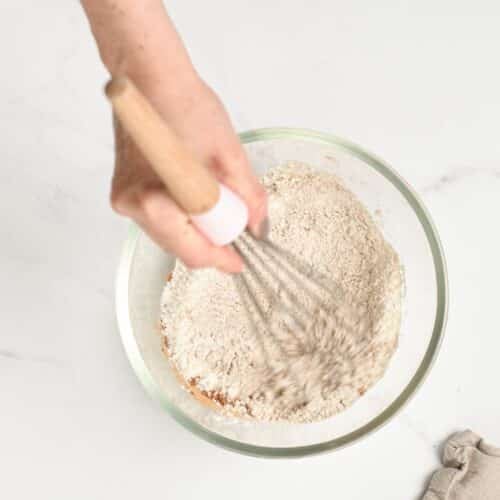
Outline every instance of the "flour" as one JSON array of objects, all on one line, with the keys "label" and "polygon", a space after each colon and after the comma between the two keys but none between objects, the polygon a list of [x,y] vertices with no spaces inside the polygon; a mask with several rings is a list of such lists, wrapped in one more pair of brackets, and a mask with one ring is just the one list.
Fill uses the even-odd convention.
[{"label": "flour", "polygon": [[[311,422],[332,416],[351,404],[368,390],[384,373],[397,344],[400,325],[402,277],[398,256],[385,240],[366,209],[336,177],[301,164],[291,163],[272,169],[262,180],[269,194],[270,239],[311,265],[315,272],[328,278],[322,281],[330,290],[317,289],[315,298],[303,287],[294,287],[287,282],[308,314],[303,314],[301,328],[279,307],[290,300],[275,278],[270,285],[277,300],[268,299],[261,289],[254,290],[266,313],[266,328],[257,333],[249,325],[241,295],[231,277],[210,269],[191,272],[178,262],[162,297],[161,324],[166,340],[167,354],[175,369],[197,397],[215,402],[221,411],[238,416],[269,421]],[[275,276],[286,282],[287,275]],[[246,270],[247,279],[253,279]]]}]

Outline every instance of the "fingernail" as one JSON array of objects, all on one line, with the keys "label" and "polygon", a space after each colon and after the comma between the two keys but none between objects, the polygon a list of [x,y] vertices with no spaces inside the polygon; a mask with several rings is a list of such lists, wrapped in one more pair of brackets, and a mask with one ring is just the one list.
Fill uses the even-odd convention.
[{"label": "fingernail", "polygon": [[250,228],[250,230],[253,236],[258,239],[265,239],[268,237],[270,228],[270,222],[268,217],[266,216],[260,223],[257,227],[254,227]]},{"label": "fingernail", "polygon": [[241,257],[235,249],[231,248],[231,252],[236,252],[233,256],[232,254],[222,256],[214,263],[214,267],[220,271],[229,274],[234,274],[239,273],[243,271],[244,267],[243,261]]}]

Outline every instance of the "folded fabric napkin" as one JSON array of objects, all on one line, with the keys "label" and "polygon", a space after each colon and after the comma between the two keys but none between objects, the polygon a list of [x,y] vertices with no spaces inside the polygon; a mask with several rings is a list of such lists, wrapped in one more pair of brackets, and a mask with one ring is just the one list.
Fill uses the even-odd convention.
[{"label": "folded fabric napkin", "polygon": [[445,443],[442,460],[444,467],[433,474],[427,491],[421,500],[500,500],[500,448],[493,447],[485,443],[481,438],[470,430],[453,434]]}]

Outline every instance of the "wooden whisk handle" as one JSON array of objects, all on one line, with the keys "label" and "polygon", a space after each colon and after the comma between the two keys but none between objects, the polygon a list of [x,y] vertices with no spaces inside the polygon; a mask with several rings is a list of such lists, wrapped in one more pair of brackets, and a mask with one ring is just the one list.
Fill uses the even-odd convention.
[{"label": "wooden whisk handle", "polygon": [[105,92],[111,103],[115,114],[126,131],[132,138],[151,166],[165,184],[171,196],[182,209],[191,216],[204,213],[216,205],[220,195],[219,184],[206,167],[196,160],[194,156],[180,141],[175,134],[136,87],[131,80],[125,77],[118,77],[109,81],[105,88]]}]

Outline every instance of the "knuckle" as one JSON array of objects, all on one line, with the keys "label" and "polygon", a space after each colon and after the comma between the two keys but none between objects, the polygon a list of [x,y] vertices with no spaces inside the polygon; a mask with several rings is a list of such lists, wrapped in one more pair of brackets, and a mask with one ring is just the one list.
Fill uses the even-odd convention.
[{"label": "knuckle", "polygon": [[110,197],[110,204],[113,210],[118,214],[123,215],[128,212],[129,199],[125,192],[116,190],[112,190]]}]

